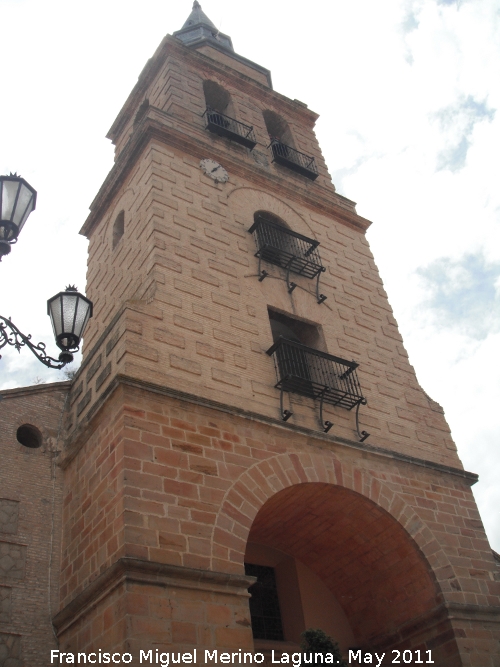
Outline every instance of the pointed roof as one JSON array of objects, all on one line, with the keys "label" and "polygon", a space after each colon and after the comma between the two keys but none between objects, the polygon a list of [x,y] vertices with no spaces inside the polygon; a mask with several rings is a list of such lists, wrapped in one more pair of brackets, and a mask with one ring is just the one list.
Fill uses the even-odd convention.
[{"label": "pointed roof", "polygon": [[181,29],[181,30],[172,33],[184,43],[189,46],[197,46],[202,43],[208,42],[224,49],[234,52],[232,42],[230,37],[221,33],[212,21],[206,15],[202,10],[198,0],[194,0],[193,7],[191,13]]},{"label": "pointed roof", "polygon": [[201,6],[197,0],[195,0],[193,6],[192,11],[182,28],[183,30],[191,26],[195,26],[199,24],[203,24],[209,26],[217,31],[216,26],[210,20],[202,10]]}]

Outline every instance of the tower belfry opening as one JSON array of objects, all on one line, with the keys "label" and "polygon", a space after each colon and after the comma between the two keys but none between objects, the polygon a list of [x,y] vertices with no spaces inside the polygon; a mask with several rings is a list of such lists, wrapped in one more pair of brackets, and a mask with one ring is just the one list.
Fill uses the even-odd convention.
[{"label": "tower belfry opening", "polygon": [[[395,651],[416,664],[429,658],[440,667],[499,663],[500,595],[497,566],[478,516],[471,488],[478,476],[463,469],[442,410],[422,389],[411,366],[365,235],[370,222],[358,214],[354,203],[336,192],[313,130],[318,116],[302,103],[273,91],[269,70],[235,53],[230,37],[219,32],[196,1],[183,28],[165,37],[147,64],[107,134],[115,146],[115,163],[92,203],[81,233],[89,239],[87,294],[95,306],[85,337],[82,364],[72,381],[2,391],[0,493],[0,656],[44,667],[51,648],[70,653],[104,651],[115,653],[214,651],[298,652],[301,632],[320,627],[338,641],[345,657],[354,646],[360,655]],[[36,446],[15,438],[27,423],[37,435]],[[47,588],[50,583],[52,619],[47,616]]]}]

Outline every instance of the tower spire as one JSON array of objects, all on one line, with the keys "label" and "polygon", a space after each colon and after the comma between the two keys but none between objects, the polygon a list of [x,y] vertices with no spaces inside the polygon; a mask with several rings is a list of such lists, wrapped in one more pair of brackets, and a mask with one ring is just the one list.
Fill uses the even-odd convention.
[{"label": "tower spire", "polygon": [[181,30],[174,32],[174,36],[178,37],[184,43],[189,46],[197,46],[203,42],[209,42],[223,48],[235,52],[230,37],[221,33],[216,26],[207,16],[203,11],[198,0],[194,0],[192,10]]}]

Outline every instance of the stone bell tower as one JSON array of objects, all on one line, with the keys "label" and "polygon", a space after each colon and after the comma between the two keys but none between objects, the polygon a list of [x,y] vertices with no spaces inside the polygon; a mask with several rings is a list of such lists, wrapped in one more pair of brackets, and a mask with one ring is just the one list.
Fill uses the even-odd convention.
[{"label": "stone bell tower", "polygon": [[314,133],[317,115],[304,104],[274,92],[269,71],[234,52],[231,38],[219,32],[196,1],[183,29],[164,39],[146,66],[107,135],[116,146],[115,163],[95,199],[81,233],[89,238],[87,294],[94,304],[81,367],[68,399],[67,440],[61,463],[64,473],[60,610],[54,621],[62,650],[175,651],[198,649],[280,651],[297,649],[303,629],[319,626],[338,640],[343,651],[405,651],[441,666],[499,664],[499,591],[494,559],[469,488],[478,477],[463,470],[441,408],[418,386],[365,236],[370,222],[356,214],[355,204],[335,192]]}]

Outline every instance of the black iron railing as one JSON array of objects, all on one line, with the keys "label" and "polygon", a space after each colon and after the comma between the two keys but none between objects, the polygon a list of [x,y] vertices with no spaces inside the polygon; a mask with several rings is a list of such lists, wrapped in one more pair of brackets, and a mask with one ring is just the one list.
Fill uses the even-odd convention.
[{"label": "black iron railing", "polygon": [[359,366],[356,362],[343,359],[308,347],[302,344],[280,337],[266,353],[273,357],[277,379],[276,388],[280,389],[280,407],[282,419],[285,421],[292,415],[291,411],[283,409],[283,392],[289,392],[320,400],[320,419],[323,430],[327,432],[334,425],[329,421],[323,422],[323,403],[351,410],[356,407],[356,428],[361,441],[365,440],[369,434],[365,431],[360,432],[359,427],[358,415],[360,405],[366,405],[366,400],[362,393],[356,370]]},{"label": "black iron railing", "polygon": [[289,273],[301,275],[311,279],[317,276],[316,295],[319,304],[326,300],[326,296],[319,293],[319,278],[321,273],[325,271],[318,251],[319,241],[307,237],[292,231],[285,227],[262,216],[258,215],[248,232],[253,233],[257,248],[255,256],[259,258],[259,280],[261,281],[269,274],[261,268],[261,262],[265,261],[283,268],[287,271],[287,283],[288,291],[292,292],[297,285],[289,280]]},{"label": "black iron railing", "polygon": [[314,157],[306,155],[276,139],[271,139],[270,147],[273,154],[273,161],[299,173],[314,181],[319,176]]},{"label": "black iron railing", "polygon": [[266,353],[273,357],[278,381],[275,386],[286,391],[317,399],[323,395],[324,402],[350,410],[364,399],[356,372],[358,364],[308,347],[302,344],[281,337]]},{"label": "black iron railing", "polygon": [[206,120],[206,129],[221,136],[224,136],[251,149],[257,144],[256,139],[254,134],[253,127],[240,122],[208,106],[203,115]]},{"label": "black iron railing", "polygon": [[262,217],[258,217],[248,232],[253,233],[257,248],[256,256],[270,263],[289,270],[293,273],[306,276],[308,278],[313,278],[323,270],[318,250],[319,241],[314,240],[290,230],[284,226]]}]

